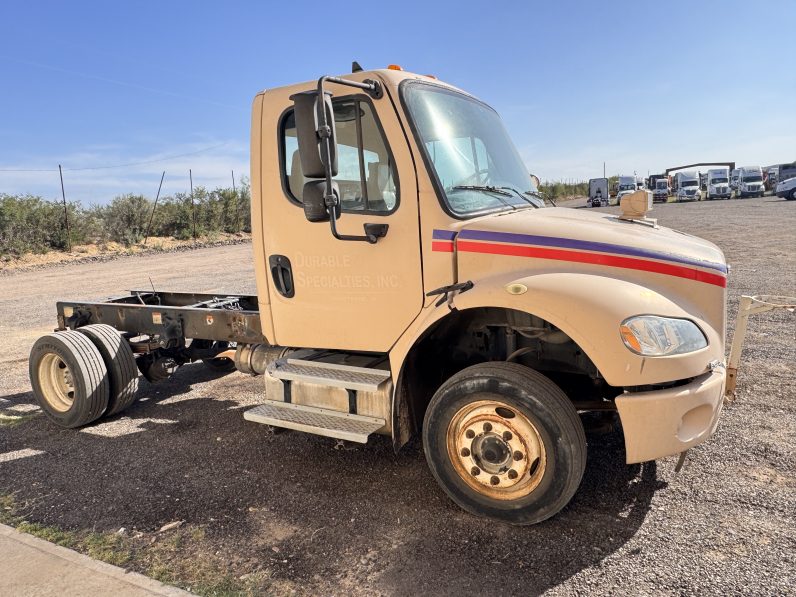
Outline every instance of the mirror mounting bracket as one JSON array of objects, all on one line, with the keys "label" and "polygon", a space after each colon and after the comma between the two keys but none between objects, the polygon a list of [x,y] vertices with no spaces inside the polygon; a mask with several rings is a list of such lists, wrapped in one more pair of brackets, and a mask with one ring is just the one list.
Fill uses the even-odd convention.
[{"label": "mirror mounting bracket", "polygon": [[[320,121],[316,131],[322,142],[323,151],[322,155],[325,166],[326,194],[324,198],[330,217],[330,228],[335,239],[347,241],[363,241],[373,244],[386,235],[388,226],[384,224],[364,224],[365,235],[352,235],[340,234],[337,229],[336,222],[340,206],[339,199],[331,190],[333,177],[330,157],[331,153],[331,128],[328,123],[326,109],[322,107],[319,111]],[[383,96],[382,85],[377,81],[368,79],[362,82],[353,81],[331,76],[321,76],[318,81],[317,86],[318,98],[325,98],[323,85],[325,81],[336,83],[365,90],[372,97],[377,99]]]}]

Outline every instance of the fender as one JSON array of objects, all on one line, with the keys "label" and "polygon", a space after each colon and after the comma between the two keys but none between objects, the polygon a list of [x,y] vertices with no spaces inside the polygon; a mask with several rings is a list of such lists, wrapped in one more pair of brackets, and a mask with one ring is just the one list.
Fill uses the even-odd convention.
[{"label": "fender", "polygon": [[[457,310],[485,307],[505,308],[524,312],[542,318],[568,335],[594,363],[608,384],[619,387],[640,386],[677,381],[698,376],[708,371],[712,360],[724,360],[723,333],[714,329],[707,321],[695,316],[658,290],[619,278],[595,274],[551,271],[517,277],[517,271],[476,280],[472,290],[456,295],[452,303]],[[695,322],[707,336],[708,347],[688,354],[660,357],[644,357],[631,352],[623,343],[619,330],[620,323],[629,316],[649,314],[688,319]],[[427,330],[451,312],[446,303],[436,308],[431,301],[393,347],[390,353],[390,362],[396,390],[393,396],[393,421],[401,416],[397,395],[405,360],[411,349]]]}]

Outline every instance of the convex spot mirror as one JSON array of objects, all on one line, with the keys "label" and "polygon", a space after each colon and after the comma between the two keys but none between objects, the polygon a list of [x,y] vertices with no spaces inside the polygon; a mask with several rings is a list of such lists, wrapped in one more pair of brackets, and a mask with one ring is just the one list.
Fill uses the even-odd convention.
[{"label": "convex spot mirror", "polygon": [[[335,124],[331,100],[331,93],[325,91],[323,102],[318,102],[318,92],[314,90],[294,94],[290,98],[294,103],[294,114],[298,147],[303,175],[308,178],[326,178],[327,157],[332,176],[338,175],[337,147]],[[327,145],[321,129],[322,125],[322,109],[326,110],[326,132],[328,136],[328,149],[329,155],[327,156]]]},{"label": "convex spot mirror", "polygon": [[[305,183],[302,192],[302,202],[306,219],[311,222],[318,222],[329,221],[330,217],[328,206],[326,205],[327,185],[325,178],[320,180],[313,180]],[[339,192],[338,185],[333,180],[331,192],[335,197],[335,204],[339,206]],[[335,210],[336,219],[340,218],[340,209]]]}]

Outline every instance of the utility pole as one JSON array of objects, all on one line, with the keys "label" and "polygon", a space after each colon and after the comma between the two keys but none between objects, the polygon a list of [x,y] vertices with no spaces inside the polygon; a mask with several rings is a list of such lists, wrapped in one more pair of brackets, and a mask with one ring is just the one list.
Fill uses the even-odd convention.
[{"label": "utility pole", "polygon": [[70,253],[72,249],[70,227],[69,223],[67,202],[66,202],[64,185],[61,165],[59,163],[59,172],[62,194],[64,209],[65,222],[67,237],[67,244],[68,250]]},{"label": "utility pole", "polygon": [[606,178],[606,164],[604,160],[603,165],[603,178]]},{"label": "utility pole", "polygon": [[190,194],[192,210],[193,235],[194,242],[197,237],[196,234],[196,216],[194,198],[193,191],[192,176],[192,172],[190,168],[189,170],[190,190]]},{"label": "utility pole", "polygon": [[151,227],[155,211],[161,190],[163,181],[165,176],[165,169],[162,174],[162,175],[156,197],[151,214],[145,235],[145,238],[143,244],[146,245],[146,244]]}]

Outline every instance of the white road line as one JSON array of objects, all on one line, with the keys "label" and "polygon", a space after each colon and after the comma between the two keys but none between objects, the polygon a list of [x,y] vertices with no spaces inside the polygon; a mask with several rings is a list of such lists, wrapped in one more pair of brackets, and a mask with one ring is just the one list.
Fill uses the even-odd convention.
[{"label": "white road line", "polygon": [[45,454],[46,452],[40,450],[28,449],[24,449],[0,454],[0,463],[10,462],[16,460],[23,458]]}]

